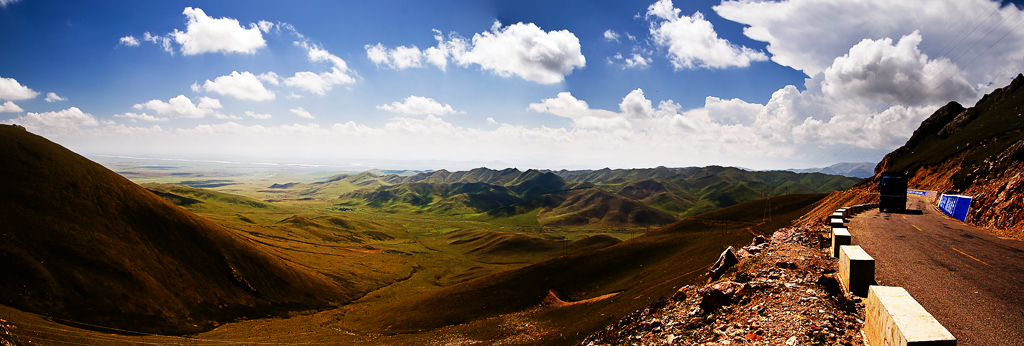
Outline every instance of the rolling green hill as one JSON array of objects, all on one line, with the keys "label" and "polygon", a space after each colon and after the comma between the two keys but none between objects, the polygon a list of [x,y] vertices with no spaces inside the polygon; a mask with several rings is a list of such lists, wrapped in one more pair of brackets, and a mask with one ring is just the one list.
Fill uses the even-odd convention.
[{"label": "rolling green hill", "polygon": [[701,168],[667,168],[579,171],[550,171],[506,169],[500,171],[483,168],[452,173],[444,170],[407,176],[373,176],[369,172],[353,176],[339,176],[320,185],[351,186],[355,180],[374,182],[340,195],[340,199],[377,208],[403,209],[452,215],[465,214],[485,214],[496,217],[508,217],[537,212],[539,225],[637,226],[663,225],[685,217],[769,196],[794,193],[824,193],[850,188],[860,179],[816,173],[797,173],[785,171],[750,171],[729,167],[710,166]]},{"label": "rolling green hill", "polygon": [[[346,283],[311,274],[261,250],[225,229],[175,205],[113,172],[48,140],[12,126],[2,125],[0,129],[0,192],[0,292],[0,303],[26,311],[73,321],[150,333],[194,333],[237,318],[272,315],[299,309],[321,308],[353,299],[356,295],[341,289]],[[177,203],[184,205],[200,203],[197,199],[173,189]],[[258,208],[262,201],[228,200],[224,203],[249,203]]]},{"label": "rolling green hill", "polygon": [[551,195],[549,203],[538,212],[537,219],[541,225],[560,226],[582,226],[594,224],[616,226],[659,225],[669,224],[679,219],[674,215],[648,206],[640,202],[603,191],[596,188],[592,188]]}]

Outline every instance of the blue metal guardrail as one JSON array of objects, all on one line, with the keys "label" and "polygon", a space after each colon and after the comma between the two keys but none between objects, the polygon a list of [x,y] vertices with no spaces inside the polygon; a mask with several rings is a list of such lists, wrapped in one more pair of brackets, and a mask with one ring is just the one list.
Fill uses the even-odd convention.
[{"label": "blue metal guardrail", "polygon": [[908,189],[907,191],[908,195],[915,195],[922,196],[930,200],[931,199],[935,198],[938,196],[936,191],[930,190],[924,190]]},{"label": "blue metal guardrail", "polygon": [[972,197],[968,196],[942,194],[939,200],[938,205],[941,210],[948,215],[961,221],[965,221],[972,201]]}]

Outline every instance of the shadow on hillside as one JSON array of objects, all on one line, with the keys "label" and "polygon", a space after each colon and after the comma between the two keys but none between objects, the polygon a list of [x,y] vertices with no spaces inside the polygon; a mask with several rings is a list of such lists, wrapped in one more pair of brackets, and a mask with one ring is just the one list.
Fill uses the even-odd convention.
[{"label": "shadow on hillside", "polygon": [[891,211],[893,210],[885,211],[881,211],[881,213],[895,214],[914,215],[922,215],[924,211],[920,210],[910,209],[904,209],[906,210]]}]

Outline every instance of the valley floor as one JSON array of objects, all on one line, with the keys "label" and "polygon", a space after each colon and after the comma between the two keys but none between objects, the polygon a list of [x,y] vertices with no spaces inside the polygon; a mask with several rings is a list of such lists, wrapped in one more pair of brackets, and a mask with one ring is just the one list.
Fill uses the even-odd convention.
[{"label": "valley floor", "polygon": [[[463,209],[441,210],[398,202],[376,204],[354,197],[339,197],[362,186],[359,180],[340,180],[320,174],[282,174],[220,172],[210,166],[194,173],[180,167],[126,164],[114,168],[157,196],[224,228],[227,233],[292,268],[331,285],[345,297],[323,310],[257,315],[247,314],[201,333],[181,336],[156,335],[34,314],[0,305],[0,345],[182,344],[195,345],[253,344],[424,345],[561,345],[578,343],[591,333],[700,279],[724,247],[746,243],[752,235],[769,234],[807,211],[823,194],[795,194],[745,202],[723,199],[733,205],[663,226],[616,221],[609,211],[645,210],[635,202],[603,204],[624,199],[598,190],[566,199],[574,204],[598,206],[598,215],[587,219],[595,209],[565,210],[587,224],[542,225],[539,206],[524,207],[511,214],[495,214]],[[757,195],[741,187],[745,199]]]}]

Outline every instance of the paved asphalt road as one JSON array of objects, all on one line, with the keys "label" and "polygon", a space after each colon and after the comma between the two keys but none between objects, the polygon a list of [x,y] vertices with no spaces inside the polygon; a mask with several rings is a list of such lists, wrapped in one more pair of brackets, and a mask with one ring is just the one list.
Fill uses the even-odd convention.
[{"label": "paved asphalt road", "polygon": [[957,338],[959,346],[972,345],[1024,345],[1024,242],[1000,237],[945,216],[942,212],[916,196],[909,196],[907,213],[881,213],[876,209],[857,215],[849,224],[853,244],[862,246],[875,260],[875,278],[879,285],[904,287],[928,311]]}]

